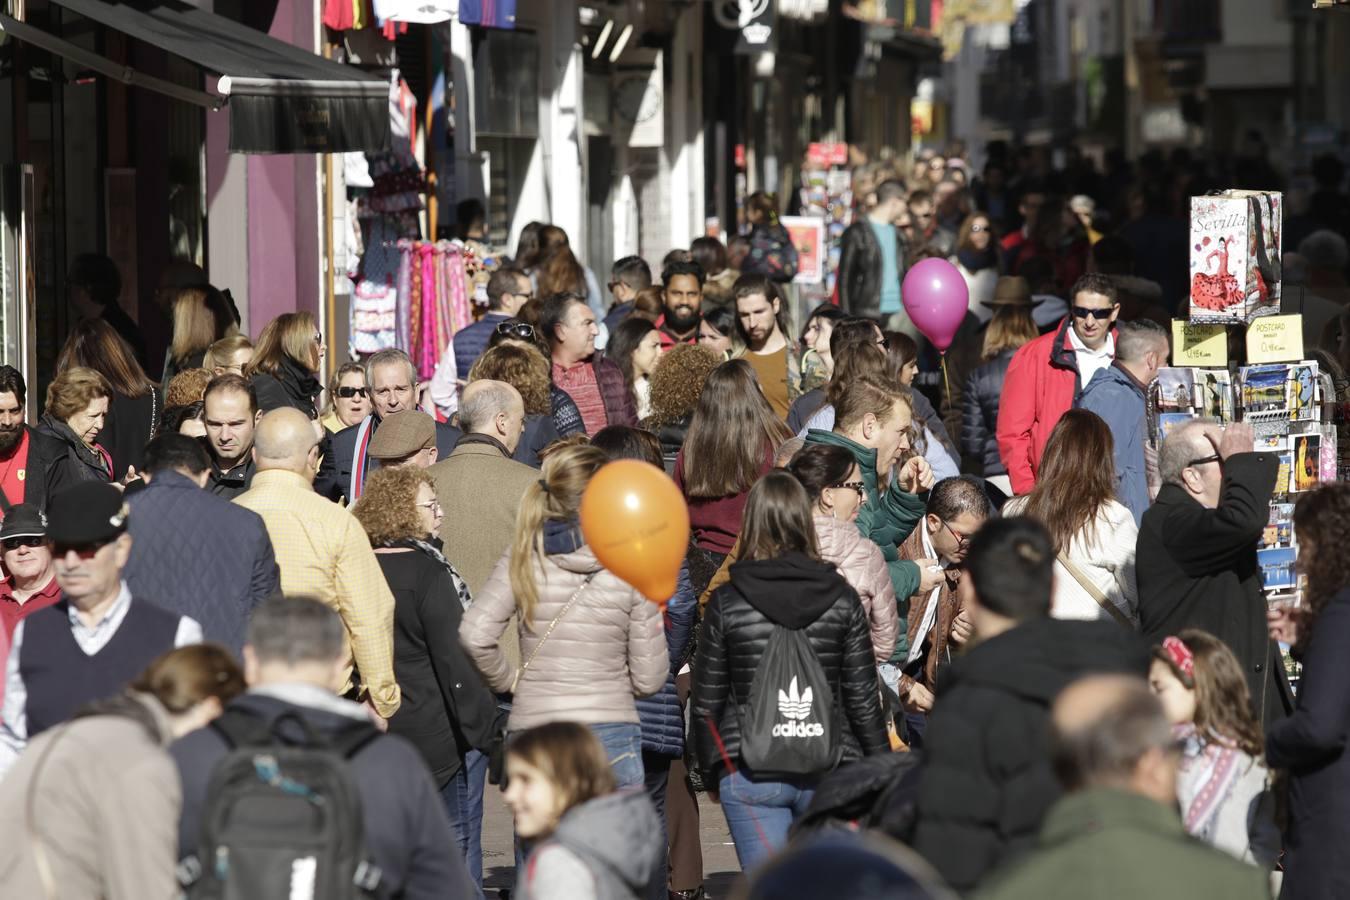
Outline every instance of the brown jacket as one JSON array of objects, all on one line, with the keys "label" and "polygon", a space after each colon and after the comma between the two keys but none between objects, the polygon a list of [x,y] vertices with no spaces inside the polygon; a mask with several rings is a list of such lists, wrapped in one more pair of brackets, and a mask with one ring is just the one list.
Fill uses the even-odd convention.
[{"label": "brown jacket", "polygon": [[[131,717],[105,715],[80,718],[37,735],[0,783],[0,866],[0,896],[18,898],[75,898],[93,900],[169,900],[179,895],[175,873],[181,796],[180,781],[175,765],[163,747],[171,739],[167,712],[149,695],[134,695],[150,712],[159,728],[159,741]],[[49,893],[40,874],[38,856],[45,857],[53,882]],[[31,794],[33,819],[27,820]]]},{"label": "brown jacket", "polygon": [[[527,487],[539,480],[540,472],[503,455],[497,447],[484,443],[460,443],[448,456],[427,469],[444,513],[440,534],[445,556],[460,574],[472,597],[476,598],[504,553],[509,549],[514,537],[517,512]],[[513,666],[520,660],[516,629],[512,626],[503,635],[502,649]]]},{"label": "brown jacket", "polygon": [[[957,649],[950,641],[952,623],[961,608],[955,589],[961,573],[960,568],[948,567],[947,582],[941,586],[937,597],[938,609],[933,626],[925,639],[930,645],[919,682],[931,690],[936,689],[936,675],[939,665],[948,661]],[[909,647],[913,647],[923,620],[929,597],[921,591],[912,596],[909,609],[907,635]],[[926,558],[923,545],[922,531],[926,526],[921,521],[899,549],[901,559],[917,560]],[[902,695],[910,680],[909,676],[902,676],[900,687]]]},{"label": "brown jacket", "polygon": [[[572,552],[545,556],[534,572],[539,595],[531,626],[520,623],[520,654],[525,661],[539,648],[516,685],[509,727],[513,731],[559,720],[590,724],[639,722],[633,697],[652,695],[664,685],[671,669],[660,608],[600,566],[591,550],[584,546]],[[520,666],[508,658],[500,644],[515,615],[516,603],[509,579],[510,553],[506,553],[463,617],[459,640],[490,687],[499,694],[511,690]],[[564,616],[559,615],[589,573],[597,573]],[[558,621],[550,636],[544,637],[555,617]]]}]

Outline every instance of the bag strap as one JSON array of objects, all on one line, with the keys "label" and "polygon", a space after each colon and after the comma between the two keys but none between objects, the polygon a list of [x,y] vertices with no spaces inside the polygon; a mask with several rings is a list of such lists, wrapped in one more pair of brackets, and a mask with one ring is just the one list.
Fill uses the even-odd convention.
[{"label": "bag strap", "polygon": [[1061,551],[1056,558],[1079,584],[1096,602],[1103,609],[1119,624],[1123,627],[1132,630],[1134,626],[1115,604],[1111,603],[1094,582],[1087,578],[1086,574]]},{"label": "bag strap", "polygon": [[531,664],[544,644],[551,635],[559,622],[568,611],[597,574],[598,570],[586,575],[581,584],[571,596],[562,609],[551,622],[514,677],[511,688],[513,695],[520,680]]}]

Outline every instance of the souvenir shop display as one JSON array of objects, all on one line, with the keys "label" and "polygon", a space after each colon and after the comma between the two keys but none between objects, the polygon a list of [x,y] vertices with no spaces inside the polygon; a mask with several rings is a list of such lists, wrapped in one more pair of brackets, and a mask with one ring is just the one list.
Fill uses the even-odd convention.
[{"label": "souvenir shop display", "polygon": [[833,292],[841,254],[840,241],[844,232],[853,221],[853,195],[852,174],[848,167],[848,145],[836,144],[809,144],[806,163],[801,174],[800,200],[801,215],[822,218],[825,223],[824,291],[827,296]]},{"label": "souvenir shop display", "polygon": [[1283,197],[1277,192],[1229,190],[1190,199],[1190,322],[1247,323],[1260,316],[1279,314],[1281,295],[1281,268],[1280,245],[1282,229]]}]

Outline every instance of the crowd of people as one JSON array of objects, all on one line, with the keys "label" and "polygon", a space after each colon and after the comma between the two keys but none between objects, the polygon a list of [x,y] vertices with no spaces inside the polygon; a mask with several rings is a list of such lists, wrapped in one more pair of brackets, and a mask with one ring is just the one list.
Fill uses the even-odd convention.
[{"label": "crowd of people", "polygon": [[[1192,421],[1150,444],[1144,396],[1170,351],[1167,319],[1184,315],[1185,236],[1172,235],[1182,200],[1203,182],[1189,158],[1145,159],[1134,181],[1074,158],[1057,173],[1039,153],[994,154],[977,178],[958,153],[859,169],[857,221],[843,236],[837,295],[794,317],[796,256],[769,194],[749,198],[747,235],[670,251],[658,275],[639,256],[619,259],[599,279],[556,226],[534,223],[489,282],[482,317],[456,334],[428,383],[398,348],[325,369],[325,342],[310,312],[284,313],[248,341],[229,297],[184,263],[166,272],[158,293],[173,330],[157,382],[109,260],[82,256],[71,271],[73,327],[33,426],[23,374],[0,365],[0,823],[0,892],[17,897],[273,896],[484,898],[484,805],[503,801],[513,816],[516,860],[503,897],[680,900],[707,897],[699,817],[719,806],[752,896],[1237,897],[1335,898],[1350,890],[1350,864],[1335,848],[1350,829],[1349,695],[1339,645],[1350,632],[1350,486],[1330,482],[1302,495],[1294,511],[1304,602],[1269,609],[1255,557],[1279,467],[1246,426]],[[579,525],[582,499],[595,474],[616,459],[663,468],[687,501],[691,533],[673,596],[654,604],[602,565]],[[943,370],[903,309],[902,276],[918,259],[949,257],[968,281],[971,306]],[[1340,303],[1327,267],[1346,275],[1344,174],[1320,165],[1320,191],[1289,226],[1323,300]],[[1324,321],[1329,369],[1344,354],[1339,314]],[[1281,645],[1303,664],[1295,697]]]}]

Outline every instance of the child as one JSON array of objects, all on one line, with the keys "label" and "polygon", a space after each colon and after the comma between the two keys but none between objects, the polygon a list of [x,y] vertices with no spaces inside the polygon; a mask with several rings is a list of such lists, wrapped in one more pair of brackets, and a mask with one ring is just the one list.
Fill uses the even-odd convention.
[{"label": "child", "polygon": [[637,900],[645,894],[666,854],[661,826],[644,791],[616,792],[613,772],[602,745],[586,726],[569,722],[553,722],[513,734],[506,751],[505,802],[513,813],[516,835],[531,848],[513,897],[523,900],[594,898],[600,900]]},{"label": "child", "polygon": [[1252,712],[1247,684],[1235,656],[1223,642],[1206,632],[1190,628],[1167,638],[1154,649],[1148,682],[1181,740],[1181,758],[1177,789],[1180,808],[1187,832],[1245,861],[1270,870],[1279,849],[1279,835],[1273,820],[1273,797],[1268,789],[1269,771],[1261,760],[1264,741]]}]

